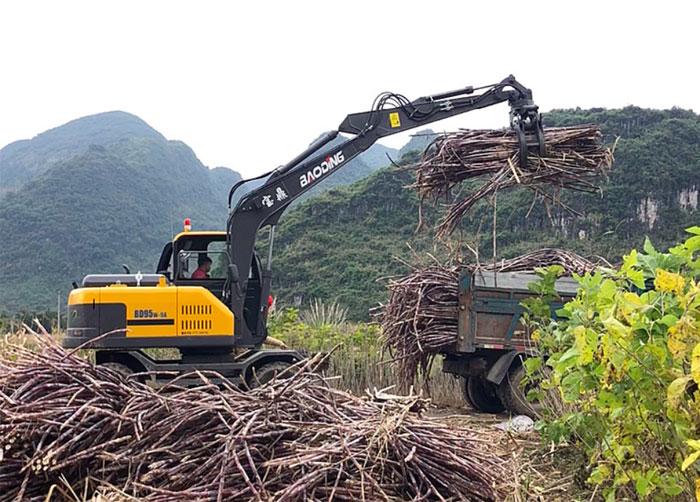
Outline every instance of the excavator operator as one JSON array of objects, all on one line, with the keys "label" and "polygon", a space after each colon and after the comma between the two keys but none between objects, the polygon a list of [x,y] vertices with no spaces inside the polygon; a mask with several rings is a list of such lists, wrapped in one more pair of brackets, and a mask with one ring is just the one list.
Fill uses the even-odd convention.
[{"label": "excavator operator", "polygon": [[191,279],[210,279],[209,272],[211,268],[212,261],[209,257],[204,254],[200,254],[198,258],[198,268],[191,274]]}]

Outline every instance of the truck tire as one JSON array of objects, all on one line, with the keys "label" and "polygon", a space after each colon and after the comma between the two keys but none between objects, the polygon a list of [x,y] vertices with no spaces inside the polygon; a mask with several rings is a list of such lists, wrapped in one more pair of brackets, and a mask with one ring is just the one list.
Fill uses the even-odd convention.
[{"label": "truck tire", "polygon": [[268,383],[280,373],[291,366],[289,362],[277,361],[264,364],[258,368],[255,369],[250,375],[248,384],[251,389],[264,385]]},{"label": "truck tire", "polygon": [[473,408],[471,409],[476,409],[476,405],[472,402],[468,392],[467,393],[467,388],[468,386],[467,381],[470,377],[462,377],[463,382],[462,383],[461,387],[462,393],[464,400],[468,407]]},{"label": "truck tire", "polygon": [[124,381],[126,380],[135,372],[125,364],[117,362],[105,362],[98,365],[101,367],[109,368],[120,375]]},{"label": "truck tire", "polygon": [[492,383],[487,381],[482,377],[469,377],[465,379],[465,394],[470,402],[477,410],[488,413],[499,413],[506,409],[496,393],[497,386]]},{"label": "truck tire", "polygon": [[523,365],[519,364],[511,367],[498,388],[498,395],[505,406],[513,415],[526,415],[534,419],[539,418],[543,409],[543,403],[538,401],[530,402],[527,399],[528,387],[520,384],[526,375],[526,370]]}]

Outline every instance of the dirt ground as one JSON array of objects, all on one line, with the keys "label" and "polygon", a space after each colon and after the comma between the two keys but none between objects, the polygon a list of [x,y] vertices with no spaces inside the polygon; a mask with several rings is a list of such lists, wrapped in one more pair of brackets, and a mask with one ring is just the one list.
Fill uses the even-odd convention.
[{"label": "dirt ground", "polygon": [[425,414],[452,427],[472,432],[477,443],[481,444],[484,449],[499,457],[508,465],[507,472],[512,473],[512,478],[502,480],[510,493],[508,502],[588,502],[603,501],[602,497],[598,491],[586,483],[588,475],[585,458],[572,446],[544,445],[537,431],[521,432],[504,431],[494,427],[497,423],[507,422],[510,418],[508,414],[485,414],[465,407],[433,407]]}]

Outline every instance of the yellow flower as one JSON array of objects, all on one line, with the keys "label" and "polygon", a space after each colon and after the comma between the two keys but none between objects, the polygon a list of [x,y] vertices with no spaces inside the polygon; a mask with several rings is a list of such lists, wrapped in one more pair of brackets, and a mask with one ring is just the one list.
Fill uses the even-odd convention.
[{"label": "yellow flower", "polygon": [[661,269],[656,269],[656,276],[654,283],[656,290],[660,290],[666,292],[672,292],[681,295],[685,287],[685,280],[681,275]]}]

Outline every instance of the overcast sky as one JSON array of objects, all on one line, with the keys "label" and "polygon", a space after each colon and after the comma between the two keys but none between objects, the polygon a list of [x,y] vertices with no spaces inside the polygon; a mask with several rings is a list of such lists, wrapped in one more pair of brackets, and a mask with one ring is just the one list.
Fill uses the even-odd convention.
[{"label": "overcast sky", "polygon": [[[512,73],[531,90],[541,110],[564,107],[620,107],[631,104],[652,108],[684,107],[700,111],[698,26],[700,10],[696,2],[605,2],[527,1],[470,2],[410,1],[280,2],[77,1],[63,0],[50,2],[18,1],[0,3],[0,147],[79,117],[110,110],[122,110],[138,115],[168,138],[185,141],[208,167],[229,166],[250,177],[286,162],[322,132],[336,127],[348,113],[366,111],[377,93],[389,90],[414,98],[459,87],[493,83]],[[499,127],[507,125],[507,104],[434,124],[436,130],[464,127]],[[406,138],[388,139],[387,144],[398,147]]]}]

